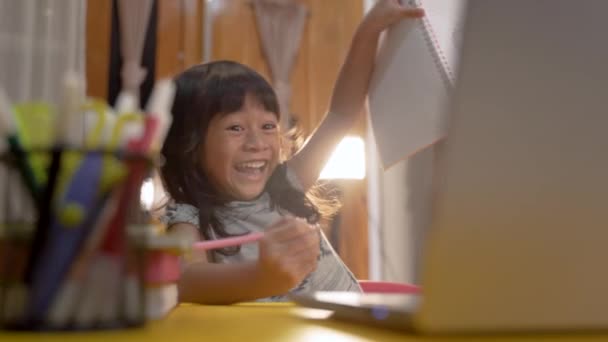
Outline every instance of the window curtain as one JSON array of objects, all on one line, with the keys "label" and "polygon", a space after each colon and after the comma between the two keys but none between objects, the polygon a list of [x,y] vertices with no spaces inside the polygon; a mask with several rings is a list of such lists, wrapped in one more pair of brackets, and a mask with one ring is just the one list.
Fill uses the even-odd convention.
[{"label": "window curtain", "polygon": [[120,48],[122,60],[121,74],[122,87],[123,91],[128,92],[137,97],[139,96],[139,89],[146,76],[146,70],[141,64],[142,56],[153,0],[118,0],[118,12],[120,31]]},{"label": "window curtain", "polygon": [[144,106],[151,91],[155,80],[157,23],[158,13],[158,5],[156,0],[146,0],[144,4],[138,0],[134,1],[128,0],[121,4],[121,0],[113,0],[109,75],[108,84],[108,103],[115,104],[119,94],[123,90],[135,96],[139,101],[140,107]]},{"label": "window curtain", "polygon": [[261,40],[263,51],[272,76],[272,82],[278,98],[281,114],[281,125],[283,129],[290,129],[290,119],[289,106],[291,94],[290,77],[299,48],[308,13],[307,7],[303,4],[293,0],[253,0],[256,21]]},{"label": "window curtain", "polygon": [[29,100],[41,100],[57,103],[61,97],[62,88],[60,85],[65,72],[70,70],[84,76],[86,1],[74,0],[0,0],[0,82],[5,89],[11,101],[18,102]]}]

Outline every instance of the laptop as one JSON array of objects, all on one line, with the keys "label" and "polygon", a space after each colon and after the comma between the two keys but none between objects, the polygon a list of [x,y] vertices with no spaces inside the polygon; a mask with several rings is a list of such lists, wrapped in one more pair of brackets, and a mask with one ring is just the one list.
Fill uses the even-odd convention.
[{"label": "laptop", "polygon": [[428,333],[553,331],[608,329],[608,272],[605,265],[608,258],[608,45],[606,41],[608,1],[524,0],[468,0],[458,79],[451,101],[447,138],[436,178],[432,220],[424,245],[421,285],[422,296],[339,293],[318,293],[294,296],[292,300],[304,306],[333,310],[334,316],[372,324]]}]

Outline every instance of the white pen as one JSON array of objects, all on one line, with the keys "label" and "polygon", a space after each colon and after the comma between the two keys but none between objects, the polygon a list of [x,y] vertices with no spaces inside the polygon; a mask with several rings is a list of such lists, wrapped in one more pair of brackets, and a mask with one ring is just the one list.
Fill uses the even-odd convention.
[{"label": "white pen", "polygon": [[74,71],[67,71],[64,76],[63,83],[63,90],[62,99],[58,114],[55,119],[55,142],[60,145],[65,145],[73,147],[79,147],[83,146],[85,131],[85,127],[84,116],[81,112],[81,107],[84,102],[84,90],[83,81],[78,73]]},{"label": "white pen", "polygon": [[165,139],[172,122],[171,110],[173,103],[176,91],[174,82],[170,79],[166,79],[156,82],[155,86],[146,106],[146,113],[158,119],[158,126],[152,140],[151,150],[155,152],[159,151]]}]

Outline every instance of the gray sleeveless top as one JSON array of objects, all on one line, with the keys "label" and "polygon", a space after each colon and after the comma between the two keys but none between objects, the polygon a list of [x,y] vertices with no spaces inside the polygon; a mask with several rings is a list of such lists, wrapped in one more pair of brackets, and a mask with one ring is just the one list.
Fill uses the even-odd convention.
[{"label": "gray sleeveless top", "polygon": [[[287,212],[271,205],[270,195],[265,192],[255,200],[249,201],[235,201],[215,210],[215,214],[229,234],[242,234],[252,232],[261,232],[268,228]],[[300,284],[289,292],[306,293],[316,291],[361,291],[357,281],[353,275],[337,255],[321,230],[320,245],[320,254],[316,270],[307,276]],[[184,222],[199,227],[198,209],[188,204],[174,204],[168,206],[163,221],[168,225]],[[246,244],[241,246],[240,250],[237,254],[228,256],[215,252],[212,262],[221,263],[234,263],[246,260],[254,260],[258,258],[258,244]],[[258,299],[258,301],[287,301],[286,294],[266,298]],[[288,177],[294,184],[294,174],[288,169]],[[217,238],[213,232],[211,232],[212,238]]]}]

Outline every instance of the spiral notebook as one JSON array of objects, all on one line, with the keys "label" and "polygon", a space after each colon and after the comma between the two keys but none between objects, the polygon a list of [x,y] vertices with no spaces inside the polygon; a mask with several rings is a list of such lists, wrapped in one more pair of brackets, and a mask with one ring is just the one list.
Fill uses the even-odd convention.
[{"label": "spiral notebook", "polygon": [[372,126],[382,164],[385,169],[442,139],[445,133],[447,107],[450,93],[456,78],[456,72],[464,10],[467,0],[409,0],[407,5],[424,8],[426,16],[415,20],[403,20],[388,30],[382,42],[378,53],[376,65],[370,86],[369,101]]}]

